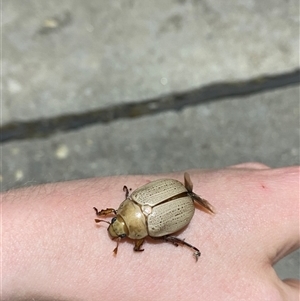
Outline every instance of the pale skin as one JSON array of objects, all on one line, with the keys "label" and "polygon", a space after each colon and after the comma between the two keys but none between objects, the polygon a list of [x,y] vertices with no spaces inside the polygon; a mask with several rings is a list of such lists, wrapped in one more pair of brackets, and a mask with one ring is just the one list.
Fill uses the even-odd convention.
[{"label": "pale skin", "polygon": [[148,239],[143,244],[144,252],[133,252],[133,241],[124,239],[120,243],[117,256],[112,255],[117,243],[110,239],[106,230],[108,225],[104,223],[96,224],[94,206],[101,209],[110,208],[117,208],[124,198],[123,185],[133,189],[160,177],[168,177],[183,181],[183,172],[161,175],[110,177],[44,185],[10,191],[2,195],[2,300],[169,300],[260,301],[299,300],[299,280],[280,280],[272,267],[274,263],[299,247],[299,167],[272,169],[258,163],[250,163],[219,170],[188,170],[194,185],[194,192],[206,199],[215,207],[216,215],[210,215],[198,209],[188,227],[176,235],[199,248],[202,254],[197,263],[193,257],[190,249],[183,246],[175,247],[170,243]]}]

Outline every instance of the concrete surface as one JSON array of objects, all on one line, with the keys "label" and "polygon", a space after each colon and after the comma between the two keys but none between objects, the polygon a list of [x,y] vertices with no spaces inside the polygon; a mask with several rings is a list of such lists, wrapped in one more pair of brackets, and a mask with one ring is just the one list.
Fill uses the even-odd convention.
[{"label": "concrete surface", "polygon": [[96,125],[68,133],[57,134],[49,138],[11,142],[3,145],[2,152],[3,158],[8,158],[3,161],[3,177],[2,181],[3,189],[42,183],[115,174],[125,174],[156,173],[169,171],[184,170],[188,168],[218,168],[247,161],[259,161],[274,167],[299,164],[299,106],[298,101],[299,87],[293,87],[243,98],[229,99],[194,107],[190,107],[178,112],[173,111],[130,120],[120,120],[104,125]]},{"label": "concrete surface", "polygon": [[118,0],[110,1],[89,0],[84,2],[76,0],[53,1],[21,0],[3,0],[3,13],[3,124],[12,120],[27,120],[58,115],[68,112],[79,112],[122,102],[137,101],[176,91],[186,90],[213,82],[246,79],[264,74],[285,72],[299,66],[299,4],[297,0],[283,1],[278,0],[256,1],[181,0],[149,1]]},{"label": "concrete surface", "polygon": [[[2,126],[10,122],[60,116],[72,112],[80,113],[116,104],[134,101],[141,102],[148,98],[191,89],[214,83],[261,77],[265,74],[279,74],[299,68],[299,1],[229,1],[225,2],[217,1],[175,0],[143,2],[130,0],[116,1],[34,1],[10,0],[3,2],[3,50],[2,71],[3,77]],[[67,133],[59,133],[46,138],[10,141],[2,145],[2,190],[42,183],[114,174],[149,173],[164,172],[189,168],[215,168],[247,161],[259,161],[274,167],[299,164],[299,86],[291,86],[245,97],[227,99],[186,108],[180,111],[170,111],[135,119],[122,119],[106,124],[98,124]],[[276,269],[281,277],[299,277],[299,250],[277,264]]]}]

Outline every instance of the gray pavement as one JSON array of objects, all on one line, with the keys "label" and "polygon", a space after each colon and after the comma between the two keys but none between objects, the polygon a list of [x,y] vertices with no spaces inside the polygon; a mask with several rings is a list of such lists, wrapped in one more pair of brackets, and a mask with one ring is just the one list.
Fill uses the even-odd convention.
[{"label": "gray pavement", "polygon": [[224,2],[215,0],[203,1],[189,0],[141,1],[124,0],[104,1],[91,0],[37,1],[8,0],[3,2],[3,123],[13,120],[27,120],[72,112],[80,112],[122,102],[137,101],[176,91],[186,90],[214,82],[246,79],[263,75],[284,72],[299,66],[299,4],[297,0],[285,1],[228,1]]},{"label": "gray pavement", "polygon": [[[235,1],[191,1],[187,0],[142,2],[129,0],[117,1],[33,1],[12,0],[3,2],[3,52],[2,69],[3,77],[2,126],[16,122],[60,117],[69,114],[79,114],[130,102],[141,103],[150,98],[157,98],[221,82],[231,82],[254,79],[263,80],[264,75],[283,74],[299,68],[299,1],[245,1],[239,4]],[[12,140],[2,144],[2,190],[43,183],[106,175],[166,172],[191,168],[216,168],[247,161],[259,161],[274,167],[299,164],[299,85],[288,86],[243,97],[230,97],[220,100],[163,112],[134,119],[130,118],[120,119],[105,124],[99,123],[72,131],[55,133],[48,137],[20,140]],[[281,277],[299,277],[299,251],[278,263],[276,268]]]}]

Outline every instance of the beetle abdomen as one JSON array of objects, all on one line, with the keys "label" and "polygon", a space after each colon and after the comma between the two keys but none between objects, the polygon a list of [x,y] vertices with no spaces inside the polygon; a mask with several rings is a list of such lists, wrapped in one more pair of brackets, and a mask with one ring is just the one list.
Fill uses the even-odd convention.
[{"label": "beetle abdomen", "polygon": [[148,230],[149,236],[156,237],[160,237],[171,234],[178,231],[188,225],[192,218],[195,210],[193,200],[188,196],[177,198],[172,200],[158,205],[153,208],[151,213],[148,217]]}]

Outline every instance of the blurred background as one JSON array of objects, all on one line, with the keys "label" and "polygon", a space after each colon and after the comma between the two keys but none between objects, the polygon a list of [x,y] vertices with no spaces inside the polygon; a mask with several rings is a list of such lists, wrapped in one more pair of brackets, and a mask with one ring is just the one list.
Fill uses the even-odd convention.
[{"label": "blurred background", "polygon": [[[11,0],[2,2],[2,111],[1,136],[2,170],[0,179],[2,191],[15,188],[43,183],[109,175],[169,172],[194,168],[217,168],[249,161],[258,161],[273,167],[299,165],[299,2],[295,0],[251,0],[243,1],[191,0],[139,1],[135,0],[89,1],[67,0],[61,1]],[[280,277],[299,277],[299,250],[275,265]]]}]

